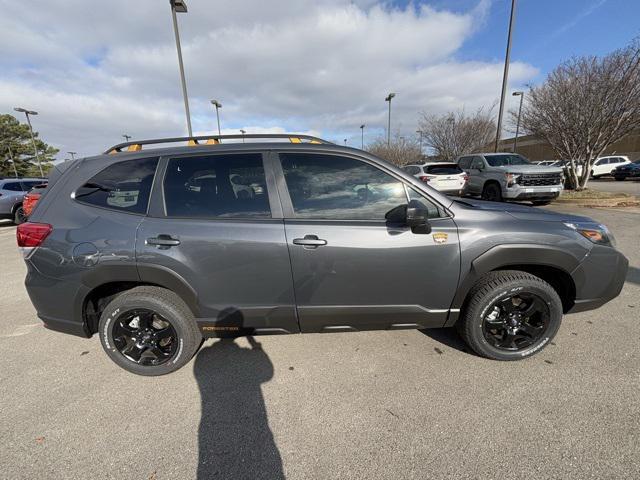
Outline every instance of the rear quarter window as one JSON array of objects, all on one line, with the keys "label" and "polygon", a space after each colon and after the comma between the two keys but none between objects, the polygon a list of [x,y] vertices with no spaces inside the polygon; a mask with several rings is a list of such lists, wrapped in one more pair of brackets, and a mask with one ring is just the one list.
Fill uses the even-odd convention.
[{"label": "rear quarter window", "polygon": [[158,161],[157,157],[120,162],[110,165],[94,176],[75,191],[74,198],[78,202],[98,207],[138,214],[146,213],[152,185]]}]

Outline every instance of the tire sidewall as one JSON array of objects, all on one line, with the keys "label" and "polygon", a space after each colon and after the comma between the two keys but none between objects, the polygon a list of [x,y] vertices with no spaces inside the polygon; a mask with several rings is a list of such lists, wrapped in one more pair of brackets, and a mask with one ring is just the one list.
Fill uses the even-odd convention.
[{"label": "tire sidewall", "polygon": [[[496,289],[489,294],[480,302],[479,309],[479,313],[473,320],[471,332],[479,346],[493,358],[504,360],[519,360],[533,355],[541,350],[550,343],[556,334],[560,326],[563,314],[562,305],[557,295],[550,295],[546,289],[533,284],[531,285],[504,285]],[[529,347],[520,351],[510,352],[499,349],[491,345],[486,339],[483,332],[483,326],[484,318],[487,314],[489,309],[498,301],[509,296],[515,295],[520,292],[532,293],[539,296],[547,305],[549,309],[549,325],[543,337]]]},{"label": "tire sidewall", "polygon": [[[129,372],[141,375],[152,376],[163,375],[177,370],[189,361],[195,352],[193,345],[200,345],[200,339],[194,339],[193,329],[186,323],[192,319],[182,317],[182,313],[154,297],[145,295],[137,296],[130,296],[123,294],[109,303],[103,312],[100,319],[98,333],[103,347],[108,356],[117,364]],[[176,354],[168,361],[162,365],[152,366],[138,365],[124,356],[115,345],[113,334],[114,324],[121,315],[133,309],[148,309],[154,311],[170,322],[176,332],[179,344]]]}]

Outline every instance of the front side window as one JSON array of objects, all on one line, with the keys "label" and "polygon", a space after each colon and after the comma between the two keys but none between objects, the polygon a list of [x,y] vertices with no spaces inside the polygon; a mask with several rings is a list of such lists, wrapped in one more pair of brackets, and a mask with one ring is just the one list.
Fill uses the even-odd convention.
[{"label": "front side window", "polygon": [[484,156],[490,166],[495,167],[509,166],[518,165],[528,165],[531,163],[529,161],[520,155],[514,154],[506,154],[502,155],[486,155]]},{"label": "front side window", "polygon": [[166,214],[170,217],[203,218],[270,218],[271,214],[261,153],[248,153],[174,158],[169,161],[164,182],[164,191]]},{"label": "front side window", "polygon": [[408,203],[403,183],[379,169],[364,162],[351,158],[333,155],[304,153],[282,153],[280,156],[286,182],[296,218],[358,220],[384,220],[387,212],[400,205]]},{"label": "front side window", "polygon": [[113,164],[103,170],[89,180],[75,192],[74,198],[79,202],[105,208],[139,214],[146,213],[152,185],[158,161],[157,157],[125,161]]}]

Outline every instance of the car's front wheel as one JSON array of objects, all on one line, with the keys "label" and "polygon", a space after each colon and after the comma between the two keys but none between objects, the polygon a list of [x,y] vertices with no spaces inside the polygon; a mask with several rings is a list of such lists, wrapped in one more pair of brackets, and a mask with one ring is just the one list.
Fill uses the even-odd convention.
[{"label": "car's front wheel", "polygon": [[562,303],[556,291],[546,282],[540,278],[525,272],[517,271],[499,271],[488,274],[472,289],[466,310],[458,325],[459,332],[468,345],[479,355],[496,360],[519,360],[535,354],[545,347],[553,338],[559,329],[563,313]]},{"label": "car's front wheel", "polygon": [[152,376],[163,375],[177,370],[189,362],[202,343],[202,337],[196,325],[193,315],[185,303],[174,293],[163,288],[144,286],[134,288],[119,295],[110,302],[102,313],[99,324],[99,336],[104,350],[113,361],[126,370],[139,375]]}]

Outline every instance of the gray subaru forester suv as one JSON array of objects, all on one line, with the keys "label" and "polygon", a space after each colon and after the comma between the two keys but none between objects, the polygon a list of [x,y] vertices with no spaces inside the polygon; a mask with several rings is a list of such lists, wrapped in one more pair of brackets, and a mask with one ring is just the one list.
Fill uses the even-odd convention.
[{"label": "gray subaru forester suv", "polygon": [[[231,143],[242,136],[218,136],[143,141],[117,145],[105,154],[62,164],[52,173],[48,187],[27,222],[18,227],[17,238],[28,268],[26,287],[38,314],[48,328],[85,337],[97,333],[109,358],[128,371],[143,375],[160,375],[174,371],[190,361],[205,337],[410,329],[456,326],[467,344],[480,355],[497,360],[518,360],[542,350],[557,333],[563,314],[597,308],[620,294],[628,264],[607,228],[586,217],[554,213],[518,205],[449,198],[388,163],[365,152],[305,136],[245,135],[246,143]],[[153,148],[157,144],[181,141],[191,145]]]}]

